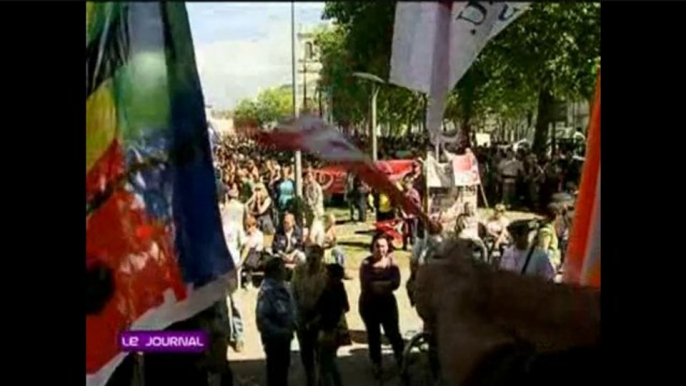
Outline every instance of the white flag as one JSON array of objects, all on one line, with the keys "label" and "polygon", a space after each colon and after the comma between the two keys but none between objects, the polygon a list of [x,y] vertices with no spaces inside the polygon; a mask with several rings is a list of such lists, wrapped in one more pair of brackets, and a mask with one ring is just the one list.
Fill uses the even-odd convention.
[{"label": "white flag", "polygon": [[523,13],[528,7],[529,3],[511,3],[473,2],[399,2],[396,7],[396,11],[391,63],[390,82],[429,95],[429,105],[427,113],[427,124],[433,143],[446,141],[441,134],[442,121],[447,94],[467,71],[487,42]]}]

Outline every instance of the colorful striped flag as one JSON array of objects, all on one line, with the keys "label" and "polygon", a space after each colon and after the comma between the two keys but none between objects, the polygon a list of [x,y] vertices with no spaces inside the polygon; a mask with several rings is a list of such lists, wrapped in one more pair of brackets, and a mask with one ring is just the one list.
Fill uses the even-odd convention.
[{"label": "colorful striped flag", "polygon": [[390,82],[428,95],[427,126],[433,142],[450,142],[456,139],[443,137],[441,128],[447,95],[467,71],[486,44],[525,11],[530,3],[462,2],[443,1],[445,2],[398,2],[396,10],[391,62]]},{"label": "colorful striped flag", "polygon": [[600,84],[600,69],[597,78],[596,90],[593,102],[591,118],[589,124],[586,153],[579,193],[575,206],[575,217],[569,244],[566,255],[563,278],[566,283],[579,284],[600,288],[600,255],[601,233],[601,214],[600,201],[601,197],[600,182],[600,163],[601,159],[600,144],[600,122],[601,116],[600,103],[601,99]]},{"label": "colorful striped flag", "polygon": [[233,265],[223,237],[201,87],[196,69],[194,51],[184,3],[88,2],[86,6],[86,247],[87,261],[97,261],[111,270],[115,285],[114,292],[100,312],[86,316],[86,381],[89,386],[103,385],[124,357],[118,344],[118,333],[128,329],[162,329],[177,321],[186,319],[211,305],[225,295]]}]

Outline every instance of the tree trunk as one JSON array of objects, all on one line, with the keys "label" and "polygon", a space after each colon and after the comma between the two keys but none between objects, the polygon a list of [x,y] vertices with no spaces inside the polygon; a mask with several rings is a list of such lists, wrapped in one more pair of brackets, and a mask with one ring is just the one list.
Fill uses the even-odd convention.
[{"label": "tree trunk", "polygon": [[462,80],[464,83],[463,95],[461,95],[463,118],[462,116],[461,133],[460,141],[464,141],[464,144],[471,149],[471,129],[473,108],[475,96],[476,86],[473,70],[471,71],[467,71]]},{"label": "tree trunk", "polygon": [[539,156],[545,155],[546,146],[548,137],[548,133],[554,107],[554,100],[551,91],[547,89],[542,89],[539,93],[537,115],[536,122],[533,145],[533,152]]}]

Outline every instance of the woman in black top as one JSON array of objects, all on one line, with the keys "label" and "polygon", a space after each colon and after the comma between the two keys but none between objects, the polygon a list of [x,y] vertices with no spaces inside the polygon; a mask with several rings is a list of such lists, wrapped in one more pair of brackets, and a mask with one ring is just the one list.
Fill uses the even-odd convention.
[{"label": "woman in black top", "polygon": [[399,318],[397,302],[393,292],[398,289],[401,280],[400,273],[395,257],[389,251],[389,243],[383,234],[377,234],[372,241],[372,255],[366,258],[362,263],[360,270],[361,292],[359,300],[359,311],[366,328],[370,359],[374,367],[374,372],[377,379],[381,374],[381,334],[380,329],[383,325],[385,335],[391,343],[398,366],[402,364],[402,353],[404,345],[399,329]]}]

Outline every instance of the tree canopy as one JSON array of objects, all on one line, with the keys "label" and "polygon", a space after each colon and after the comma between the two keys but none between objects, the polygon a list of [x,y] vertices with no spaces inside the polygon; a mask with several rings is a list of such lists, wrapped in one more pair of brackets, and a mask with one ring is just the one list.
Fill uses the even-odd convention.
[{"label": "tree canopy", "polygon": [[[536,141],[539,147],[546,141],[547,129],[552,118],[555,101],[589,100],[592,95],[596,74],[600,61],[600,3],[532,3],[529,10],[488,43],[468,72],[459,82],[448,98],[445,119],[465,129],[469,129],[473,123],[491,117],[501,120],[520,120],[528,116],[536,116]],[[370,86],[353,77],[354,72],[368,72],[385,79],[389,77],[393,29],[396,1],[381,2],[326,2],[323,18],[333,20],[334,28],[318,33],[318,42],[322,49],[322,84],[333,100],[334,120],[339,123],[362,124],[367,115],[370,95]],[[411,124],[423,120],[422,96],[399,87],[383,86],[379,95],[378,121],[392,125]]]},{"label": "tree canopy", "polygon": [[240,101],[234,109],[234,115],[235,125],[238,127],[246,125],[254,125],[263,126],[275,123],[292,114],[292,92],[290,87],[279,87],[266,89],[259,93],[256,100],[245,99]]}]

